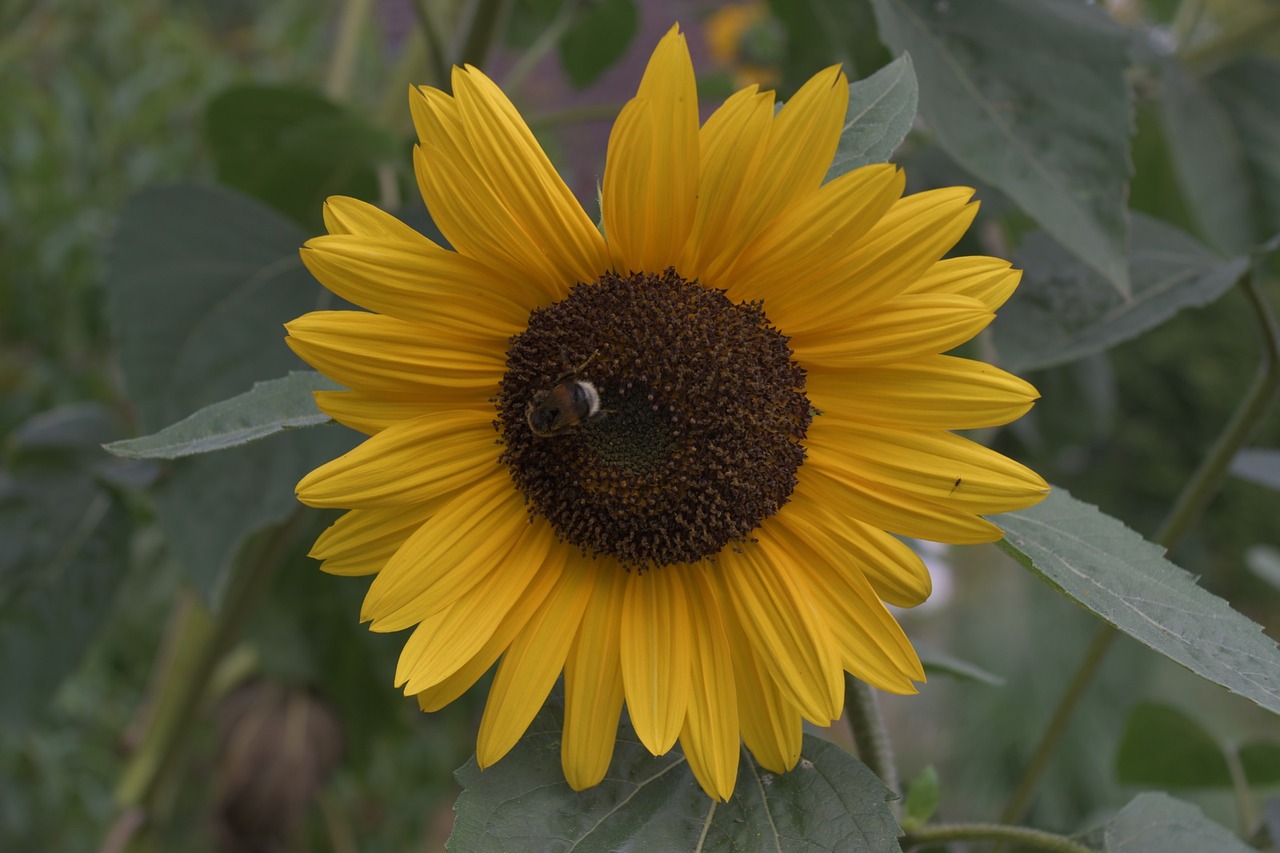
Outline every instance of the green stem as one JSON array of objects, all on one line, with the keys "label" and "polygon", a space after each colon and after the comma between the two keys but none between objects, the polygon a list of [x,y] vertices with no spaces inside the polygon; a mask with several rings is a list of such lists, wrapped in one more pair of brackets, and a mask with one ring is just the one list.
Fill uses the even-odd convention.
[{"label": "green stem", "polygon": [[557,46],[584,4],[584,0],[569,0],[562,4],[555,17],[543,30],[536,39],[522,54],[516,63],[504,78],[501,87],[507,93],[515,91],[526,76],[547,54]]},{"label": "green stem", "polygon": [[[1260,331],[1262,354],[1255,379],[1230,420],[1201,464],[1185,485],[1154,538],[1170,552],[1191,529],[1227,477],[1232,459],[1255,432],[1280,386],[1280,326],[1251,272],[1239,284],[1250,304]],[[1112,626],[1104,624],[1099,630],[1072,678],[1001,817],[1003,822],[1015,823],[1024,816],[1040,780],[1056,752],[1078,703],[1098,671],[1118,633]]]},{"label": "green stem", "polygon": [[420,33],[425,44],[430,79],[424,82],[444,91],[448,89],[450,76],[450,67],[439,31],[426,0],[413,0],[412,6],[418,20]]},{"label": "green stem", "polygon": [[939,844],[952,841],[991,841],[1003,843],[1013,843],[1053,853],[1098,853],[1095,850],[1061,835],[1023,827],[994,824],[936,824],[914,829],[904,835],[900,840],[903,850],[921,846]]},{"label": "green stem", "polygon": [[507,17],[507,0],[473,0],[464,13],[462,34],[456,43],[461,45],[459,52],[453,59],[452,64],[460,66],[466,64],[482,66],[494,40],[501,31],[501,25]]},{"label": "green stem", "polygon": [[360,40],[373,0],[348,0],[344,5],[338,26],[336,43],[329,66],[324,91],[329,98],[339,102],[345,100],[349,94]]},{"label": "green stem", "polygon": [[209,693],[210,683],[222,658],[241,629],[246,618],[279,565],[296,547],[307,516],[300,510],[283,526],[270,533],[251,558],[237,563],[226,598],[215,618],[191,595],[183,601],[184,621],[176,639],[178,650],[170,659],[173,665],[158,683],[162,692],[154,722],[123,775],[116,798],[125,811],[140,809],[149,818],[156,814],[156,806],[167,787],[171,786],[182,754]]},{"label": "green stem", "polygon": [[879,777],[892,792],[901,795],[900,785],[890,739],[873,690],[869,685],[846,672],[845,676],[846,694],[846,713],[853,738],[860,760]]},{"label": "green stem", "polygon": [[1248,780],[1237,749],[1233,746],[1223,750],[1224,757],[1227,763],[1232,783],[1233,792],[1236,803],[1238,818],[1240,822],[1240,835],[1247,838],[1258,824],[1258,816],[1254,807],[1253,799]]},{"label": "green stem", "polygon": [[1041,779],[1053,758],[1068,728],[1074,712],[1119,633],[1111,624],[1102,623],[1099,627],[1057,706],[1014,792],[1007,803],[1000,817],[1002,823],[1016,823],[1024,817]]}]

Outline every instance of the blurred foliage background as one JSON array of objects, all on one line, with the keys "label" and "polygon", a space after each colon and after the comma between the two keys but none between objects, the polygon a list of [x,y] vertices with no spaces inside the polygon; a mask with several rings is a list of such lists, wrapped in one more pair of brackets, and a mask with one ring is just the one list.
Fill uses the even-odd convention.
[{"label": "blurred foliage background", "polygon": [[[0,618],[41,606],[66,632],[9,631],[0,661],[0,846],[12,850],[124,849],[138,816],[122,806],[139,777],[163,781],[149,801],[162,812],[153,849],[440,850],[452,824],[453,772],[472,753],[483,690],[428,718],[390,686],[399,638],[370,634],[356,623],[364,581],[323,577],[305,557],[265,554],[267,585],[211,667],[211,692],[192,710],[179,764],[152,775],[137,763],[166,678],[183,676],[184,643],[211,626],[204,589],[154,520],[164,501],[137,490],[165,471],[112,468],[96,454],[96,443],[154,427],[124,393],[103,287],[116,220],[131,194],[177,180],[233,188],[263,200],[308,235],[320,232],[320,201],[333,191],[361,195],[431,228],[414,190],[405,89],[411,81],[437,84],[446,58],[478,63],[506,89],[591,212],[610,122],[632,90],[653,42],[676,19],[687,32],[708,103],[751,81],[777,87],[783,99],[815,69],[839,60],[856,80],[889,62],[868,3],[516,0],[506,3],[393,0],[358,2],[134,0],[100,5],[68,0],[15,0],[0,6],[0,428],[7,468],[46,471],[48,506],[67,506],[76,470],[129,493],[130,534],[102,552],[123,555],[63,599],[25,598],[20,519],[6,522]],[[1230,293],[1111,351],[1031,375],[1044,397],[1029,419],[995,438],[1002,450],[1149,536],[1245,391],[1259,356],[1244,298]],[[937,676],[916,696],[887,703],[905,777],[937,767],[945,817],[991,818],[1009,792],[1095,623],[989,547],[931,551],[938,577],[935,600],[902,618],[914,641],[994,672],[999,684]],[[1130,711],[1143,701],[1168,700],[1224,741],[1277,736],[1275,719],[1124,640],[1086,700],[1030,818],[1037,825],[1069,831],[1102,819],[1133,794],[1115,776],[1115,755]],[[1280,543],[1276,492],[1243,479],[1231,479],[1173,559],[1274,634],[1280,622],[1280,594],[1245,565],[1266,561]],[[1197,234],[1202,227],[1180,190],[1159,105],[1159,81],[1137,70],[1130,207]],[[1190,5],[1219,31],[1247,30],[1218,64],[1245,53],[1277,59],[1276,4],[1255,0],[1131,2],[1108,4],[1116,19],[1168,31]],[[1012,254],[1027,229],[997,190],[979,187],[984,213],[963,251]],[[913,187],[974,183],[922,134],[899,152]],[[1237,825],[1229,793],[1210,787],[1187,793],[1221,823]],[[254,755],[273,748],[289,784],[275,785],[254,770]],[[48,537],[71,536],[82,511],[48,512]],[[327,520],[311,514],[284,522],[299,543]],[[49,434],[50,424],[66,426],[66,441],[34,445],[24,436]],[[1256,444],[1280,446],[1280,426],[1273,412]],[[496,13],[491,32],[460,26],[467,15]],[[447,42],[460,29],[479,34],[473,44]]]}]

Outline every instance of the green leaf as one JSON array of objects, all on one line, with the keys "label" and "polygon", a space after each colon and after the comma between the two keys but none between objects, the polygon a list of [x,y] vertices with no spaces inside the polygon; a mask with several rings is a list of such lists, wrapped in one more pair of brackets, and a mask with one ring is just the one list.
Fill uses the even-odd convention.
[{"label": "green leaf", "polygon": [[305,87],[245,83],[229,89],[210,101],[205,114],[205,129],[220,181],[263,200],[297,222],[319,226],[323,202],[329,195],[347,195],[367,199],[375,198],[378,190],[376,166],[400,155],[398,143],[392,137]]},{"label": "green leaf", "polygon": [[1258,578],[1268,583],[1278,591],[1280,591],[1280,550],[1269,546],[1256,545],[1247,549],[1245,555],[1245,562],[1248,569]]},{"label": "green leaf", "polygon": [[1240,853],[1254,853],[1251,849],[1225,828],[1211,821],[1195,806],[1159,793],[1144,793],[1133,799],[1105,829],[1105,850],[1109,853]]},{"label": "green leaf", "polygon": [[1125,784],[1163,788],[1194,788],[1231,787],[1232,781],[1229,765],[1220,745],[1199,723],[1176,708],[1159,703],[1145,702],[1138,705],[1129,715],[1117,754],[1116,771],[1118,780]]},{"label": "green leaf", "polygon": [[1072,498],[1065,490],[1056,487],[1046,500],[1031,509],[995,516],[991,519],[1006,532],[1000,547],[1060,592],[1125,633],[1195,673],[1280,714],[1280,648],[1258,626],[1217,597],[1197,586],[1193,577],[1164,558],[1164,550],[1091,505]]},{"label": "green leaf", "polygon": [[1167,61],[1162,68],[1160,105],[1165,134],[1178,182],[1188,209],[1198,228],[1211,245],[1230,254],[1243,253],[1254,243],[1258,233],[1249,189],[1253,182],[1248,174],[1241,143],[1226,111],[1212,92],[1175,62]]},{"label": "green leaf", "polygon": [[917,84],[910,57],[904,55],[865,79],[852,83],[846,120],[835,156],[826,177],[828,181],[863,165],[887,161],[910,130],[917,108]]},{"label": "green leaf", "polygon": [[560,56],[562,64],[574,86],[581,89],[593,82],[624,55],[638,28],[638,12],[633,0],[598,0],[589,5],[575,20],[560,42]]},{"label": "green leaf", "polygon": [[172,459],[239,446],[288,429],[319,425],[329,422],[330,418],[316,409],[313,393],[318,390],[333,390],[341,387],[317,372],[290,372],[288,377],[257,383],[248,392],[203,408],[179,422],[147,436],[113,442],[104,446],[106,450],[119,456],[136,459],[145,458]]},{"label": "green leaf", "polygon": [[967,171],[1007,194],[1072,254],[1102,274],[1119,292],[1128,294],[1126,188],[1129,173],[1128,141],[1133,118],[1127,81],[1128,35],[1099,8],[1050,0],[992,0],[980,3],[927,0],[873,0],[882,38],[896,50],[910,52],[920,81],[920,111],[942,148]]},{"label": "green leaf", "polygon": [[904,828],[908,829],[925,824],[930,820],[936,811],[940,800],[939,780],[935,768],[930,764],[908,784],[904,806]]},{"label": "green leaf", "polygon": [[888,63],[892,57],[877,36],[874,17],[869,0],[767,0],[772,19],[776,20],[784,30],[785,54],[780,64],[781,80],[779,92],[793,93],[814,74],[836,61],[841,61],[849,75],[863,77]]},{"label": "green leaf", "polygon": [[55,690],[77,666],[104,621],[129,564],[130,520],[120,500],[97,482],[95,466],[110,460],[97,445],[119,432],[101,407],[81,404],[44,413],[23,424],[10,437],[11,468],[0,472],[0,724],[17,731],[40,719]]},{"label": "green leaf", "polygon": [[1268,448],[1247,448],[1239,451],[1232,460],[1231,473],[1238,477],[1269,488],[1280,490],[1280,450]]},{"label": "green leaf", "polygon": [[1005,679],[976,665],[933,649],[917,648],[918,656],[925,669],[927,676],[944,675],[963,680],[976,682],[992,686],[1000,686],[1005,683]]},{"label": "green leaf", "polygon": [[[125,386],[144,430],[154,432],[197,410],[247,391],[255,382],[274,379],[304,366],[284,344],[283,323],[318,307],[336,307],[301,264],[297,251],[306,234],[275,212],[253,199],[222,189],[178,186],[146,191],[126,204],[111,246],[112,261],[106,278],[108,314],[114,327]],[[292,489],[301,475],[353,446],[353,434],[341,429],[317,429],[288,432],[216,455],[177,460],[154,490],[156,515],[170,547],[198,588],[215,599],[233,558],[252,533],[280,523],[298,508]]]},{"label": "green leaf", "polygon": [[1280,785],[1280,743],[1270,742],[1252,742],[1239,747],[1238,757],[1246,779],[1251,788],[1268,787]]},{"label": "green leaf", "polygon": [[1261,58],[1246,58],[1224,68],[1209,79],[1209,86],[1225,107],[1235,128],[1249,174],[1249,179],[1245,185],[1252,191],[1254,217],[1261,225],[1261,232],[1250,235],[1258,240],[1267,239],[1280,230],[1280,62]]},{"label": "green leaf", "polygon": [[727,803],[715,803],[702,792],[678,749],[656,758],[640,744],[629,724],[623,720],[609,771],[601,785],[575,793],[564,780],[559,758],[563,715],[562,701],[557,690],[519,743],[499,763],[481,772],[473,759],[455,774],[463,788],[455,807],[456,821],[446,849],[453,851],[491,851],[540,853],[550,849],[571,849],[579,853],[682,850],[719,851],[899,851],[899,830],[886,802],[893,796],[872,772],[838,746],[806,735],[800,762],[791,772],[776,775],[757,766],[744,749],[735,793]]},{"label": "green leaf", "polygon": [[1015,263],[1026,270],[1021,284],[992,329],[1002,366],[1017,373],[1071,362],[1124,343],[1160,325],[1186,307],[1208,305],[1226,292],[1246,271],[1248,258],[1224,260],[1181,231],[1155,220],[1135,214],[1131,261],[1132,297],[1122,297],[1101,278],[1039,231],[1029,236],[1016,255]]}]

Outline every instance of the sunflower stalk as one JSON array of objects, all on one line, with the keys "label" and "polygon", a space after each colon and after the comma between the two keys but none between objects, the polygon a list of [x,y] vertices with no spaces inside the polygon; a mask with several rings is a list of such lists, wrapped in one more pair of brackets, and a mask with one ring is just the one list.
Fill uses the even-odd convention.
[{"label": "sunflower stalk", "polygon": [[[1211,449],[1184,487],[1153,540],[1171,552],[1193,527],[1226,479],[1232,460],[1255,432],[1280,387],[1280,326],[1256,280],[1256,272],[1249,272],[1239,283],[1258,324],[1262,345],[1259,367],[1251,386]],[[1015,823],[1024,817],[1040,781],[1057,750],[1080,700],[1095,677],[1119,632],[1109,624],[1099,628],[1052,716],[1019,782],[1001,815],[1002,823]]]},{"label": "sunflower stalk", "polygon": [[996,824],[936,824],[912,830],[902,837],[899,842],[904,850],[956,841],[988,841],[1017,844],[1023,848],[1040,850],[1052,853],[1097,853],[1094,849],[1061,835],[1025,827]]},{"label": "sunflower stalk", "polygon": [[901,796],[900,783],[889,735],[874,692],[870,685],[846,672],[845,676],[846,694],[846,714],[860,760],[897,796]]},{"label": "sunflower stalk", "polygon": [[238,561],[232,577],[226,602],[213,616],[193,597],[185,599],[182,623],[174,638],[175,651],[161,656],[161,665],[169,668],[156,682],[159,693],[155,701],[157,712],[144,740],[123,773],[117,793],[122,818],[139,830],[159,812],[159,804],[170,789],[180,758],[217,680],[215,675],[253,606],[260,598],[276,568],[297,547],[305,513],[296,512],[290,520],[267,536],[249,558]]},{"label": "sunflower stalk", "polygon": [[324,90],[329,99],[339,102],[344,101],[349,97],[360,37],[364,31],[373,0],[347,0],[343,8],[337,31],[336,43],[328,69]]}]

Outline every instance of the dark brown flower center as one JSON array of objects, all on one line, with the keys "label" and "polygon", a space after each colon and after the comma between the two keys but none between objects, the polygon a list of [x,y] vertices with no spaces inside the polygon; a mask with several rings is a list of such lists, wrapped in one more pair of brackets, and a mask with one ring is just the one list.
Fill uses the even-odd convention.
[{"label": "dark brown flower center", "polygon": [[498,405],[503,460],[533,512],[549,521],[560,538],[592,555],[613,555],[628,567],[642,568],[698,561],[744,539],[788,500],[805,454],[802,442],[812,418],[803,370],[793,361],[787,338],[769,323],[759,303],[734,304],[720,291],[709,290],[668,270],[665,274],[606,275],[596,283],[575,286],[564,300],[531,313],[528,329],[511,339]]}]

